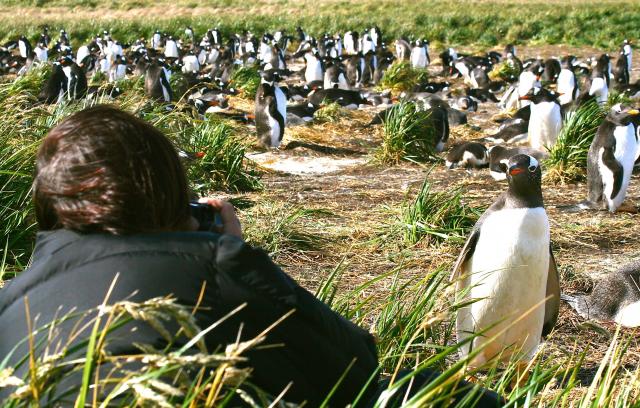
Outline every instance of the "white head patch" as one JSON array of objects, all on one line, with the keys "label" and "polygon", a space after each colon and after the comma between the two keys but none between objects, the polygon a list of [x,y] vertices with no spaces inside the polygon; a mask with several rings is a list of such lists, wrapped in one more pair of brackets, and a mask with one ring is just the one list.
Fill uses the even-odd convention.
[{"label": "white head patch", "polygon": [[614,112],[618,113],[622,112],[622,108],[621,103],[615,104],[617,105],[612,106],[611,110]]},{"label": "white head patch", "polygon": [[539,165],[538,161],[532,156],[529,156],[529,160],[530,166],[535,166],[537,168]]}]

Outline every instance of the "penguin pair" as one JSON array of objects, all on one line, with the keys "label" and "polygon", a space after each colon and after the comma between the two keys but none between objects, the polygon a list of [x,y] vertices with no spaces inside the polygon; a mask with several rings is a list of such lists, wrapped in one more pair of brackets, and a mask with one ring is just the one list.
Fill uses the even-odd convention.
[{"label": "penguin pair", "polygon": [[283,138],[286,124],[287,112],[286,98],[282,90],[277,83],[280,78],[276,71],[271,73],[265,73],[259,86],[256,94],[255,103],[255,118],[257,134],[260,143],[267,147],[278,148]]},{"label": "penguin pair", "polygon": [[488,208],[475,225],[454,266],[451,279],[456,282],[456,303],[466,305],[458,310],[456,325],[458,343],[467,342],[460,347],[463,359],[475,352],[469,363],[473,367],[478,367],[494,359],[508,362],[515,358],[521,364],[526,364],[534,355],[543,337],[552,331],[558,316],[560,296],[559,276],[550,244],[550,225],[544,208],[541,186],[541,171],[538,160],[528,155],[517,155],[510,158],[506,164],[507,170],[508,189]]},{"label": "penguin pair", "polygon": [[526,94],[520,97],[521,100],[526,100],[531,103],[530,108],[531,112],[528,124],[528,139],[532,148],[539,149],[551,149],[555,143],[562,127],[562,118],[560,106],[558,99],[559,95],[555,91],[550,91],[544,88],[534,87]]},{"label": "penguin pair", "polygon": [[625,198],[634,164],[640,154],[638,128],[640,124],[640,110],[616,104],[610,111],[598,129],[588,152],[587,161],[587,176],[588,200],[580,204],[580,208],[605,209],[612,213],[618,210]]}]

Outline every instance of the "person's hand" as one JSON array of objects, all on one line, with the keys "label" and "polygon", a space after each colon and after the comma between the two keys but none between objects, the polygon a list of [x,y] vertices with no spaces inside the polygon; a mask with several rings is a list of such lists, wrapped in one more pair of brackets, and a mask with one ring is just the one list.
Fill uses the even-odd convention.
[{"label": "person's hand", "polygon": [[228,202],[220,199],[204,197],[199,199],[198,202],[210,205],[219,213],[222,219],[223,226],[218,228],[217,232],[236,236],[242,239],[243,238],[241,226],[240,222],[236,215],[234,207]]}]

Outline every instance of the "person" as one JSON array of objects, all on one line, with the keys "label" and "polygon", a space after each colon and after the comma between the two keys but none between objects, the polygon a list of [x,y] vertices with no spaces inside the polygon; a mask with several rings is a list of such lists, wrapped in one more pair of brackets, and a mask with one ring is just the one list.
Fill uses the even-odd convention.
[{"label": "person", "polygon": [[[362,404],[371,404],[381,392],[377,382],[378,359],[374,339],[369,333],[331,310],[281,270],[264,251],[246,244],[242,239],[242,229],[233,207],[227,202],[211,198],[200,199],[221,214],[222,226],[217,232],[198,232],[198,222],[190,215],[188,182],[177,153],[170,141],[150,124],[112,106],[100,105],[72,114],[47,134],[37,154],[33,199],[39,228],[31,266],[0,290],[0,327],[6,328],[0,338],[0,360],[20,367],[15,375],[23,375],[29,364],[17,364],[29,351],[27,341],[28,327],[44,324],[73,311],[90,310],[106,300],[108,304],[124,299],[137,302],[171,294],[181,304],[195,307],[196,322],[205,329],[243,304],[247,305],[205,335],[207,350],[215,351],[240,339],[252,339],[290,311],[295,311],[268,332],[266,343],[277,346],[252,349],[246,353],[252,383],[271,395],[277,395],[289,386],[284,396],[286,401],[318,406],[331,394],[329,406],[348,406],[362,390]],[[107,351],[113,355],[139,354],[135,344],[151,344],[160,349],[167,343],[158,332],[144,323],[136,323],[135,330],[123,327],[110,334]],[[38,345],[45,335],[50,353],[61,347],[78,326],[71,320],[58,323],[54,332],[38,333],[32,343]],[[495,407],[501,399],[487,391],[480,399]]]}]

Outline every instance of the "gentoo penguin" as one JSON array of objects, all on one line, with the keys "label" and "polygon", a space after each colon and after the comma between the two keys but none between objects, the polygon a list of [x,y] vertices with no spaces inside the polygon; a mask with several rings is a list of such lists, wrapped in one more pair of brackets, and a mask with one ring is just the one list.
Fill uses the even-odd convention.
[{"label": "gentoo penguin", "polygon": [[179,56],[178,47],[176,42],[173,38],[172,36],[169,36],[165,43],[165,47],[164,54],[166,58],[172,58],[176,59],[180,57]]},{"label": "gentoo penguin", "polygon": [[536,61],[520,74],[518,83],[517,88],[517,93],[519,102],[517,106],[520,108],[529,105],[530,101],[520,98],[525,95],[535,87],[541,87],[540,79],[543,71],[543,68],[539,61]]},{"label": "gentoo penguin", "polygon": [[168,102],[172,101],[173,95],[172,90],[165,70],[163,66],[157,62],[153,62],[148,65],[145,75],[145,82],[144,86],[146,95],[150,98],[161,101]]},{"label": "gentoo penguin", "polygon": [[488,163],[488,159],[487,148],[482,143],[476,142],[465,142],[454,145],[447,154],[445,164],[448,169],[452,169],[457,167],[470,168],[480,168],[485,167]]},{"label": "gentoo penguin", "polygon": [[188,26],[189,27],[186,27],[184,32],[187,39],[192,42],[194,41],[195,35],[192,27]]},{"label": "gentoo penguin", "polygon": [[628,69],[627,63],[627,59],[623,52],[620,52],[615,64],[613,71],[614,78],[616,85],[621,86],[630,84],[630,73]]},{"label": "gentoo penguin", "polygon": [[540,162],[548,157],[549,153],[527,147],[518,147],[508,148],[500,145],[496,145],[488,148],[488,157],[490,174],[492,178],[498,181],[506,180],[508,167],[507,166],[509,159],[514,156],[523,154],[531,156]]},{"label": "gentoo penguin", "polygon": [[345,77],[343,69],[339,63],[334,63],[325,70],[324,76],[324,83],[323,88],[325,89],[336,88],[349,90],[350,88]]},{"label": "gentoo penguin", "polygon": [[421,40],[416,40],[412,49],[410,57],[411,63],[412,68],[426,68],[429,64],[428,45],[425,41]]},{"label": "gentoo penguin", "polygon": [[505,362],[514,357],[522,363],[531,359],[541,341],[541,337],[549,333],[555,325],[559,309],[560,293],[558,273],[550,245],[550,232],[549,221],[543,205],[541,186],[541,170],[537,159],[527,155],[516,155],[507,162],[508,189],[488,208],[475,225],[460,254],[453,269],[452,278],[457,282],[458,302],[474,302],[458,311],[456,326],[458,343],[478,335],[462,347],[461,352],[463,359],[472,352],[479,352],[470,362],[471,366],[478,367],[495,358]]},{"label": "gentoo penguin", "polygon": [[111,68],[109,75],[109,82],[115,82],[126,78],[127,66],[126,59],[121,55],[116,57],[114,63]]},{"label": "gentoo penguin", "polygon": [[412,53],[412,48],[407,40],[401,38],[394,41],[395,49],[395,55],[398,60],[402,61],[406,61],[410,60],[410,57]]},{"label": "gentoo penguin", "polygon": [[534,87],[525,95],[520,97],[520,99],[525,99],[531,102],[530,108],[531,112],[528,129],[528,136],[531,147],[538,149],[546,148],[550,150],[555,143],[562,126],[562,119],[560,106],[557,93],[543,88]]},{"label": "gentoo penguin", "polygon": [[347,31],[344,35],[343,45],[345,53],[349,55],[355,55],[358,51],[358,45],[359,43],[358,38],[359,36],[357,31]]},{"label": "gentoo penguin", "polygon": [[636,132],[636,125],[640,111],[636,109],[630,109],[618,104],[613,106],[598,129],[589,150],[587,158],[587,175],[588,201],[581,204],[582,208],[608,209],[611,213],[615,212],[624,200],[634,164],[638,156],[638,136]]},{"label": "gentoo penguin", "polygon": [[182,73],[191,73],[195,74],[199,73],[200,69],[200,63],[197,56],[194,54],[193,49],[182,58]]},{"label": "gentoo penguin", "polygon": [[640,277],[640,261],[636,260],[605,276],[598,280],[590,294],[573,296],[563,294],[562,298],[581,316],[586,319],[607,322],[614,322],[625,327],[640,327],[640,291],[639,287]]},{"label": "gentoo penguin", "polygon": [[506,143],[513,144],[527,141],[528,135],[528,126],[529,128],[528,120],[517,118],[510,119],[502,123],[495,134],[486,136],[481,140],[488,142],[499,144]]},{"label": "gentoo penguin", "polygon": [[632,70],[632,51],[631,44],[629,40],[625,39],[623,42],[622,51],[626,57],[627,59],[627,68],[630,73]]},{"label": "gentoo penguin", "polygon": [[44,103],[49,104],[55,103],[63,99],[66,88],[66,76],[61,65],[57,60],[52,65],[52,69],[48,79],[44,84],[38,96],[38,100]]},{"label": "gentoo penguin", "polygon": [[604,54],[599,57],[595,66],[591,74],[591,83],[588,94],[591,96],[595,96],[597,102],[602,105],[608,101],[610,73],[609,74],[610,64],[610,59],[608,55]]},{"label": "gentoo penguin", "polygon": [[575,69],[576,57],[571,55],[563,58],[562,61],[562,68],[558,76],[556,84],[558,85],[556,89],[560,96],[559,96],[558,100],[561,105],[566,105],[576,100],[579,95],[579,88],[574,69]]},{"label": "gentoo penguin", "polygon": [[360,92],[352,90],[347,90],[335,88],[330,89],[314,90],[308,96],[309,103],[317,107],[321,106],[325,103],[337,103],[341,106],[353,109],[357,108],[362,104],[368,104],[368,101],[362,96]]},{"label": "gentoo penguin", "polygon": [[162,35],[160,31],[156,30],[151,39],[151,48],[157,50],[162,47]]},{"label": "gentoo penguin", "polygon": [[541,78],[544,83],[555,83],[562,69],[560,60],[554,57],[555,58],[549,58],[544,61],[544,67]]},{"label": "gentoo penguin", "polygon": [[320,55],[316,49],[313,49],[306,52],[304,56],[306,64],[305,71],[305,81],[308,83],[315,81],[323,81],[323,68],[321,59]]},{"label": "gentoo penguin", "polygon": [[73,61],[72,57],[68,56],[61,59],[60,63],[63,71],[66,77],[66,95],[68,99],[80,99],[85,97],[88,89],[87,81],[85,72]]},{"label": "gentoo penguin", "polygon": [[38,62],[47,62],[48,60],[48,50],[44,43],[40,42],[38,42],[38,43],[34,49],[35,56]]},{"label": "gentoo penguin", "polygon": [[265,73],[261,83],[257,90],[255,102],[255,120],[258,139],[264,146],[269,147],[278,148],[284,135],[287,113],[286,97],[278,85],[279,75],[276,73]]},{"label": "gentoo penguin", "polygon": [[18,47],[20,54],[21,57],[26,59],[30,57],[33,50],[33,48],[30,42],[26,37],[26,36],[23,35],[19,38],[18,43]]}]

